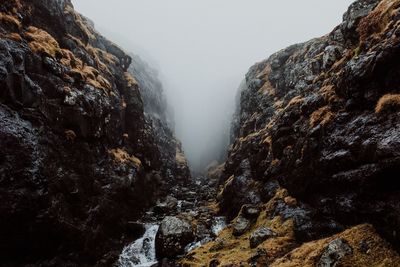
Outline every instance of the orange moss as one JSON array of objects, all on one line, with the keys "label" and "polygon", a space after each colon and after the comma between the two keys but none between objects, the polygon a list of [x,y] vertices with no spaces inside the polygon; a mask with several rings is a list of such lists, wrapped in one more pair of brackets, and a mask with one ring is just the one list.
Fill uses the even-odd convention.
[{"label": "orange moss", "polygon": [[259,75],[258,76],[259,79],[263,79],[265,82],[259,91],[263,94],[267,94],[271,96],[273,96],[276,94],[276,90],[272,85],[269,80],[269,76],[271,72],[271,66],[268,64],[261,74]]},{"label": "orange moss", "polygon": [[21,34],[15,33],[8,33],[6,34],[2,34],[1,36],[2,38],[6,38],[12,40],[16,42],[22,42],[23,40],[21,36],[19,35]]},{"label": "orange moss", "polygon": [[[266,204],[262,206],[262,210],[260,215],[249,231],[238,237],[233,236],[233,229],[230,225],[221,232],[216,240],[205,244],[189,253],[180,263],[184,266],[202,266],[207,265],[213,259],[218,259],[220,266],[249,266],[248,260],[256,254],[258,249],[264,249],[268,254],[260,258],[257,266],[266,266],[266,263],[283,256],[295,247],[294,232],[294,224],[292,220],[283,221],[279,215],[271,219],[270,216],[278,200],[283,200],[284,197],[288,197],[286,190],[281,189],[276,193],[275,197]],[[278,235],[263,242],[255,249],[250,248],[249,238],[252,232],[261,227],[267,227],[273,230]]]},{"label": "orange moss", "polygon": [[129,153],[123,149],[119,148],[115,149],[113,149],[109,150],[109,154],[113,157],[115,163],[120,164],[124,164],[133,163],[135,167],[139,168],[141,165],[141,161],[136,157],[132,155],[129,155]]},{"label": "orange moss", "polygon": [[292,107],[290,106],[294,106],[301,105],[303,102],[304,104],[304,98],[301,96],[295,96],[297,97],[293,97],[289,102],[286,107],[287,108]]},{"label": "orange moss", "polygon": [[334,115],[331,111],[330,108],[331,107],[326,106],[325,107],[321,107],[321,108],[313,112],[310,117],[310,126],[313,127],[314,127],[319,124],[323,126],[327,124],[333,119]]},{"label": "orange moss", "polygon": [[30,26],[25,33],[26,36],[29,42],[29,45],[32,51],[36,53],[44,53],[54,58],[56,57],[56,54],[62,54],[58,43],[50,34],[43,30],[32,26]]},{"label": "orange moss", "polygon": [[381,113],[400,110],[400,94],[386,94],[380,98],[375,108],[375,112],[377,113]]},{"label": "orange moss", "polygon": [[[324,250],[330,242],[336,239],[341,238],[347,241],[349,245],[352,249],[352,253],[341,258],[336,264],[338,266],[351,266],[355,267],[376,266],[397,266],[400,261],[400,257],[390,246],[390,245],[379,236],[371,225],[363,224],[349,229],[341,233],[328,238],[310,242],[304,244],[298,248],[292,251],[283,257],[273,262],[270,266],[273,267],[308,267],[317,266],[319,260]],[[359,248],[362,241],[366,242],[369,247],[368,251],[362,252]]]},{"label": "orange moss", "polygon": [[92,40],[95,40],[96,38],[95,34],[93,33],[93,29],[90,29],[86,23],[84,21],[81,15],[75,11],[71,5],[68,5],[65,7],[64,14],[72,15],[76,24],[87,37]]},{"label": "orange moss", "polygon": [[65,132],[64,132],[66,140],[73,142],[76,138],[77,136],[73,130],[65,130]]},{"label": "orange moss", "polygon": [[2,12],[0,12],[0,23],[3,24],[13,27],[17,30],[21,29],[21,24],[19,20],[15,17]]},{"label": "orange moss", "polygon": [[379,4],[370,14],[363,18],[361,20],[357,28],[357,32],[359,33],[360,37],[360,41],[363,42],[368,38],[372,36],[373,37],[379,36],[383,31],[387,28],[392,16],[396,14],[400,5],[400,1],[396,0],[382,0]]},{"label": "orange moss", "polygon": [[331,103],[335,102],[339,100],[339,98],[336,93],[335,88],[333,85],[324,85],[319,91],[319,92],[326,102]]},{"label": "orange moss", "polygon": [[138,85],[138,84],[136,80],[130,73],[126,72],[123,74],[125,75],[125,79],[127,82],[127,86],[130,87],[134,87]]}]

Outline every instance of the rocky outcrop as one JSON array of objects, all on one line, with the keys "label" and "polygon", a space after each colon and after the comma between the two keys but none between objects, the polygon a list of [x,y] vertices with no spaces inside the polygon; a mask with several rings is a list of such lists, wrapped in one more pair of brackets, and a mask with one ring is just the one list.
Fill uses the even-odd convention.
[{"label": "rocky outcrop", "polygon": [[[138,218],[144,208],[154,202],[160,193],[160,187],[166,179],[164,161],[177,166],[176,153],[177,142],[173,137],[171,130],[163,136],[165,142],[172,144],[174,156],[170,156],[158,141],[161,137],[155,135],[154,126],[144,114],[147,107],[153,107],[153,103],[143,102],[139,82],[127,71],[133,59],[114,44],[97,33],[87,19],[75,12],[69,0],[56,1],[44,0],[11,0],[0,3],[0,212],[0,265],[15,266],[30,264],[44,266],[64,266],[77,263],[81,266],[111,266],[126,243],[139,234],[129,224]],[[175,175],[175,167],[169,175]],[[143,84],[148,76],[139,81]],[[177,176],[186,176],[182,171]]]},{"label": "rocky outcrop", "polygon": [[158,78],[158,73],[155,69],[151,67],[138,56],[132,54],[132,63],[128,70],[135,78],[139,85],[141,94],[143,101],[146,118],[154,131],[154,139],[160,151],[162,159],[162,165],[161,169],[164,174],[166,185],[163,187],[168,194],[170,188],[178,182],[182,185],[188,184],[190,177],[190,172],[187,161],[183,152],[181,143],[175,138],[173,129],[174,125],[174,121],[171,109],[168,105],[163,89],[162,84]]},{"label": "rocky outcrop", "polygon": [[220,206],[223,212],[235,217],[242,204],[255,204],[269,201],[272,182],[288,189],[289,193],[319,217],[328,220],[334,219],[337,223],[347,226],[368,221],[373,224],[383,236],[399,247],[397,232],[400,227],[400,210],[398,205],[400,186],[396,179],[400,166],[399,148],[400,144],[400,122],[398,118],[400,103],[396,101],[400,88],[398,57],[400,45],[398,15],[399,1],[355,1],[344,16],[344,21],[329,34],[302,44],[294,45],[276,53],[268,59],[253,66],[246,76],[246,80],[242,88],[237,123],[233,126],[235,138],[221,180],[223,190],[220,195]]},{"label": "rocky outcrop", "polygon": [[168,258],[173,259],[180,255],[182,255],[186,246],[194,240],[194,236],[192,227],[189,222],[186,221],[177,217],[167,216],[162,221],[159,229],[156,236],[156,254],[158,259]]},{"label": "rocky outcrop", "polygon": [[[400,218],[400,184],[397,178],[400,170],[400,101],[400,67],[398,59],[400,54],[400,27],[399,16],[400,0],[360,0],[353,3],[343,17],[343,22],[328,35],[286,48],[250,68],[240,88],[240,101],[232,126],[232,144],[220,178],[220,191],[217,198],[221,213],[232,219],[236,217],[244,204],[258,205],[265,210],[254,225],[246,225],[245,230],[235,237],[235,228],[240,216],[218,238],[226,240],[217,252],[211,251],[212,242],[187,255],[183,263],[193,264],[216,257],[222,267],[228,263],[241,264],[245,261],[252,266],[354,266],[373,265],[372,262],[383,262],[383,266],[390,266],[398,261]],[[360,229],[390,251],[387,257],[379,253],[372,259],[368,253],[359,253],[357,244],[348,244],[352,239],[364,243]],[[248,236],[260,227],[267,227],[278,233],[276,237],[266,239],[255,248],[249,247]],[[368,222],[377,232],[362,226],[355,226]],[[343,240],[339,238],[351,233],[356,235]],[[389,246],[379,236],[390,242]]]}]

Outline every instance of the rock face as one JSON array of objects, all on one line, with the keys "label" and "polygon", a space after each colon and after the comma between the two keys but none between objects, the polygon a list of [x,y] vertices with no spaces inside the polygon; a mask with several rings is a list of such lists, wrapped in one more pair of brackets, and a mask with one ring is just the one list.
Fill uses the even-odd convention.
[{"label": "rock face", "polygon": [[[400,0],[358,0],[353,3],[343,17],[343,22],[328,35],[286,48],[251,67],[240,87],[238,106],[232,125],[232,143],[220,179],[220,189],[217,199],[221,213],[231,219],[236,217],[232,224],[219,234],[217,239],[194,250],[181,260],[183,266],[194,266],[212,262],[216,259],[221,266],[240,266],[248,264],[252,266],[396,266],[400,263],[398,234],[400,227],[400,183],[398,179],[400,168],[400,36]],[[242,215],[246,205],[258,206],[261,211],[257,219],[251,222]],[[267,227],[277,234],[262,241],[250,243],[258,235],[260,227]]]},{"label": "rock face", "polygon": [[157,258],[161,259],[166,258],[175,259],[178,255],[182,255],[186,246],[194,240],[194,236],[192,226],[186,221],[177,217],[167,216],[162,221],[159,229],[156,236],[156,252]]},{"label": "rock face", "polygon": [[183,153],[181,143],[175,138],[173,130],[174,125],[174,121],[172,117],[171,112],[164,94],[162,85],[158,78],[158,72],[136,55],[131,55],[132,59],[132,63],[128,70],[135,78],[139,86],[143,100],[145,115],[150,125],[152,125],[155,141],[160,150],[161,158],[162,156],[161,168],[167,179],[163,180],[168,184],[164,188],[167,194],[171,186],[177,184],[186,185],[190,177],[190,171],[188,167],[187,161]]},{"label": "rock face", "polygon": [[[136,80],[128,71],[132,58],[115,45],[97,33],[89,21],[75,12],[69,0],[56,1],[44,0],[11,0],[0,3],[0,198],[0,262],[6,266],[33,264],[45,266],[64,266],[69,264],[111,266],[126,242],[135,237],[138,231],[133,230],[129,223],[137,219],[141,211],[163,193],[159,188],[174,175],[187,179],[187,169],[182,152],[170,129],[160,122],[158,127],[144,111],[153,107],[161,117],[165,110],[141,95],[142,89],[151,73]],[[167,133],[160,136],[159,131],[161,126]],[[180,160],[175,159],[179,150]],[[178,165],[183,171],[178,172]]]},{"label": "rock face", "polygon": [[344,21],[329,34],[302,44],[293,45],[274,54],[270,58],[251,67],[241,87],[240,102],[232,127],[233,142],[220,181],[222,189],[218,197],[221,211],[231,218],[235,217],[243,204],[267,203],[274,195],[278,187],[286,188],[292,197],[278,203],[272,215],[295,219],[297,241],[302,242],[323,237],[360,223],[368,222],[374,225],[379,233],[396,247],[400,248],[398,233],[400,226],[400,183],[397,178],[400,170],[400,104],[399,100],[400,86],[400,34],[399,11],[400,1],[386,0],[360,0],[353,3],[343,17]]}]

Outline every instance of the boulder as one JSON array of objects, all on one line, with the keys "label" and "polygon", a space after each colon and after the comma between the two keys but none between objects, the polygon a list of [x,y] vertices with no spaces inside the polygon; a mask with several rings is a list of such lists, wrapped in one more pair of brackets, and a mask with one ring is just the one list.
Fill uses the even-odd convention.
[{"label": "boulder", "polygon": [[193,229],[191,225],[186,221],[177,217],[167,216],[162,221],[158,231],[156,235],[156,255],[158,259],[169,258],[173,258],[184,253],[184,249],[189,243],[193,242],[194,238]]},{"label": "boulder", "polygon": [[265,227],[260,227],[253,232],[250,237],[250,248],[255,248],[260,244],[269,238],[276,236],[276,233],[270,229]]},{"label": "boulder", "polygon": [[339,238],[330,242],[323,252],[317,266],[320,267],[333,267],[337,266],[337,262],[343,257],[352,253],[352,249],[349,245],[347,241],[341,238]]},{"label": "boulder", "polygon": [[233,235],[236,236],[240,236],[245,233],[249,229],[251,225],[251,221],[248,219],[240,215],[236,218],[236,219],[233,225]]}]

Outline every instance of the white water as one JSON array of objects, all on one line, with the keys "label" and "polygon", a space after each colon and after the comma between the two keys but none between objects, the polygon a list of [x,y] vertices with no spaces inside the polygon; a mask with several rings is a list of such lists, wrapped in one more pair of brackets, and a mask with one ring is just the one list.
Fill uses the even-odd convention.
[{"label": "white water", "polygon": [[212,228],[211,228],[214,235],[217,236],[226,226],[226,218],[224,217],[215,217],[215,219],[213,223]]},{"label": "white water", "polygon": [[[211,229],[211,231],[216,238],[220,232],[226,227],[226,218],[221,216],[222,217],[215,217]],[[199,241],[191,243],[185,247],[185,252],[187,253],[193,250],[194,249],[199,247],[206,243],[207,243],[213,240],[213,238],[209,236]]]},{"label": "white water", "polygon": [[119,258],[118,263],[118,267],[149,267],[157,263],[155,252],[155,237],[159,227],[158,225],[148,224],[150,225],[146,225],[146,230],[143,236],[124,248]]}]

